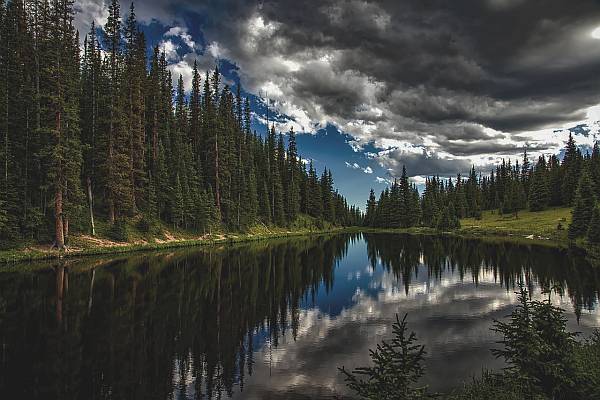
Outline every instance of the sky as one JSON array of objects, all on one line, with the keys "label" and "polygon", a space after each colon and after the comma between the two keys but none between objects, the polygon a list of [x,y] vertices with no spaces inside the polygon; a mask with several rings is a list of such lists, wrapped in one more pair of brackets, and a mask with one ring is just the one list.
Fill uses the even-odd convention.
[{"label": "sky", "polygon": [[[526,147],[534,159],[543,154],[559,154],[570,131],[576,134],[576,141],[588,150],[600,129],[600,0],[388,0],[372,1],[350,0],[139,0],[135,10],[150,47],[158,45],[166,52],[170,68],[176,79],[181,73],[189,90],[194,59],[204,69],[221,68],[227,84],[240,85],[251,100],[255,130],[265,133],[267,103],[277,131],[288,132],[292,126],[297,133],[301,157],[312,160],[318,169],[330,168],[340,192],[353,204],[363,207],[370,188],[381,191],[406,167],[410,178],[421,186],[428,175],[447,177],[467,173],[472,165],[484,174],[503,159],[517,160]],[[93,20],[101,26],[106,22],[107,6],[102,0],[76,0],[76,26],[84,36]],[[126,14],[131,2],[122,1],[122,14]]]}]

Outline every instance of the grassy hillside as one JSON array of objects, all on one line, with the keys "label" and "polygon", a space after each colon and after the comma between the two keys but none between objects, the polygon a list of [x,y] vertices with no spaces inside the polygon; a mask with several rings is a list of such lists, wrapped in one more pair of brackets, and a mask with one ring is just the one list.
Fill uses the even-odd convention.
[{"label": "grassy hillside", "polygon": [[516,218],[512,215],[501,215],[496,211],[485,211],[480,220],[472,218],[466,218],[461,220],[461,228],[458,233],[465,234],[469,234],[499,236],[514,236],[523,238],[564,242],[567,240],[567,232],[568,226],[571,220],[571,208],[554,208],[539,212],[521,211]]}]

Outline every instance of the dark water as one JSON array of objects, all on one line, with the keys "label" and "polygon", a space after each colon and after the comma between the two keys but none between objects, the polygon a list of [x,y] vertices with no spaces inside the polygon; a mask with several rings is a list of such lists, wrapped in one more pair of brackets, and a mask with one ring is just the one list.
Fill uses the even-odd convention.
[{"label": "dark water", "polygon": [[106,260],[91,259],[50,264],[38,272],[0,272],[0,397],[10,399],[193,399],[200,398],[277,399],[346,397],[346,392],[337,366],[351,367],[368,364],[368,349],[387,336],[396,313],[408,313],[409,326],[427,347],[427,383],[435,390],[445,391],[487,368],[502,368],[489,352],[498,338],[490,331],[491,322],[508,314],[515,305],[514,284],[523,279],[537,297],[543,288],[554,288],[553,299],[568,311],[570,329],[588,333],[600,324],[597,302],[600,286],[600,271],[561,251],[540,247],[489,244],[461,239],[369,234],[293,239],[219,248],[142,254]]}]

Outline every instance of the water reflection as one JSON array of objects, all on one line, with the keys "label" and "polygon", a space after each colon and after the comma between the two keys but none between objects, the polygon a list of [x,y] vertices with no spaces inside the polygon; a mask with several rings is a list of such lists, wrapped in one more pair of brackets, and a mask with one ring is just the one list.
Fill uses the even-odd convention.
[{"label": "water reflection", "polygon": [[416,331],[429,350],[427,382],[441,391],[481,371],[481,367],[501,367],[488,352],[496,339],[489,330],[490,322],[509,313],[516,299],[512,292],[515,282],[523,279],[537,296],[542,288],[555,288],[558,301],[572,313],[571,329],[587,332],[600,324],[596,307],[600,285],[600,272],[565,252],[547,248],[485,243],[465,239],[368,234],[295,239],[219,248],[140,255],[109,260],[68,261],[53,265],[41,272],[0,273],[0,338],[2,345],[0,392],[24,398],[72,399],[261,398],[314,398],[346,393],[336,367],[366,364],[369,348],[386,335],[395,312],[409,312],[410,328]]}]

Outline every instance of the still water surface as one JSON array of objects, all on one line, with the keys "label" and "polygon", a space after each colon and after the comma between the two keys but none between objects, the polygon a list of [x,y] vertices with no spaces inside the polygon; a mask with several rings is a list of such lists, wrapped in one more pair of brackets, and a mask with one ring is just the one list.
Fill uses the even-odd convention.
[{"label": "still water surface", "polygon": [[587,334],[600,325],[597,303],[600,289],[600,271],[563,251],[541,247],[483,243],[473,240],[382,234],[362,234],[279,240],[227,247],[140,254],[110,259],[65,260],[28,273],[0,271],[0,392],[3,398],[52,399],[289,399],[347,397],[337,366],[355,367],[368,364],[368,349],[389,335],[395,314],[408,313],[409,328],[415,331],[427,350],[427,382],[433,390],[446,391],[486,369],[503,367],[489,352],[499,338],[489,329],[493,320],[505,317],[515,306],[514,284],[522,279],[538,298],[543,288],[553,288],[553,299],[568,311],[569,328]]}]

